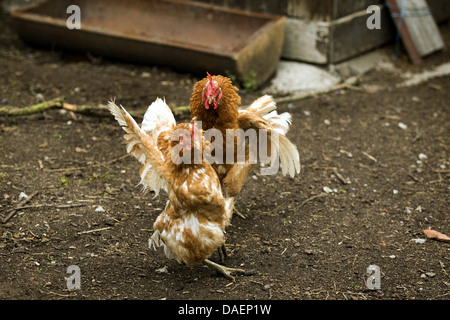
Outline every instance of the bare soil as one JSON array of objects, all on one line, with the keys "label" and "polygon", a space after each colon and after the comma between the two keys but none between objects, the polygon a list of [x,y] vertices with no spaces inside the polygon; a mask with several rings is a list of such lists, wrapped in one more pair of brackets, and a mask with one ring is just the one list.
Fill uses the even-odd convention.
[{"label": "bare soil", "polygon": [[[424,243],[417,243],[412,239],[426,239],[423,230],[431,228],[450,235],[449,202],[450,180],[450,77],[435,79],[414,87],[396,88],[401,78],[385,71],[374,71],[363,76],[356,87],[280,106],[279,110],[292,112],[293,124],[289,136],[299,149],[302,162],[302,173],[294,179],[281,176],[260,176],[258,167],[254,169],[237,201],[237,207],[248,219],[234,218],[227,232],[228,266],[241,267],[249,271],[232,283],[206,266],[186,266],[166,259],[162,251],[152,251],[148,247],[153,222],[163,208],[167,196],[141,193],[138,174],[139,163],[126,155],[120,127],[111,116],[93,116],[53,110],[31,116],[0,118],[0,218],[6,217],[19,202],[19,194],[39,192],[27,205],[49,205],[19,210],[6,224],[0,224],[0,299],[284,299],[288,300],[329,299],[421,299],[448,300],[450,293],[450,243],[427,239]],[[131,111],[142,114],[155,97],[165,97],[172,106],[188,104],[193,84],[200,78],[152,66],[133,65],[103,59],[29,47],[22,43],[10,26],[8,17],[0,16],[0,106],[30,106],[40,101],[65,96],[68,103],[93,105],[104,104],[112,97]],[[81,271],[81,289],[68,291],[65,279],[69,265],[78,265]],[[377,265],[381,272],[381,289],[372,291],[366,287],[367,267]],[[450,60],[450,52],[444,51],[427,58],[425,69]],[[404,72],[416,72],[403,55],[397,66]],[[248,104],[262,93],[242,93],[244,104]],[[450,39],[450,26],[445,25],[440,28],[448,44]],[[338,178],[334,168],[352,183],[346,185]],[[188,120],[188,113],[177,114],[177,120]],[[408,127],[404,130],[397,125],[401,122]],[[329,187],[333,192],[325,193],[323,187]],[[83,205],[65,208],[59,205]],[[428,155],[420,162],[419,154]],[[216,253],[211,259],[218,261]]]}]

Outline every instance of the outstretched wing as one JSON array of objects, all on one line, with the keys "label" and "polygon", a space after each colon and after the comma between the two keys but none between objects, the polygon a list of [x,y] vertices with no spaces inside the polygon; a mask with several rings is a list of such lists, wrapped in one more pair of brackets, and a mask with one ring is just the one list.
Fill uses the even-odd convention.
[{"label": "outstretched wing", "polygon": [[167,191],[167,182],[170,178],[170,172],[167,172],[164,167],[164,157],[158,148],[153,138],[143,130],[123,107],[119,107],[111,100],[108,105],[111,112],[120,125],[126,133],[124,136],[126,143],[127,152],[132,154],[143,166],[140,171],[141,180],[139,184],[143,184],[144,190],[151,189],[158,195],[161,189]]},{"label": "outstretched wing", "polygon": [[293,177],[300,172],[300,158],[297,148],[286,136],[287,133],[292,120],[291,115],[287,113],[278,114],[276,110],[276,106],[275,102],[271,96],[265,95],[252,103],[248,108],[239,110],[239,117],[238,119],[239,127],[244,130],[252,129],[259,130],[266,130],[268,137],[275,135],[279,138],[275,139],[276,145],[274,146],[276,151],[278,151],[271,156],[279,156],[282,173],[284,175],[288,174]]}]

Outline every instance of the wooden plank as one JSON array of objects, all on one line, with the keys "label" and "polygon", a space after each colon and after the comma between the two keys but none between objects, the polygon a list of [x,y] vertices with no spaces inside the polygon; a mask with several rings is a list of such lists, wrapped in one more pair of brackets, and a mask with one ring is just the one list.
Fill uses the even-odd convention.
[{"label": "wooden plank", "polygon": [[242,1],[244,0],[195,0],[195,1],[217,5],[233,8],[237,8],[245,10],[259,12],[276,14],[285,15],[287,14],[287,2],[290,0],[261,0],[257,1],[249,0]]},{"label": "wooden plank", "polygon": [[332,22],[331,31],[329,63],[338,63],[363,53],[381,46],[393,40],[396,31],[388,10],[384,5],[380,5],[381,11],[381,29],[368,29],[366,26],[368,16],[366,10],[354,13],[352,15],[346,16]]},{"label": "wooden plank", "polygon": [[396,0],[397,5],[400,9],[403,4],[406,6],[404,7],[406,17],[404,19],[404,23],[419,55],[423,57],[439,50],[443,49],[444,45],[443,41],[436,23],[425,0]]},{"label": "wooden plank", "polygon": [[418,65],[422,64],[422,60],[412,40],[408,30],[404,25],[404,19],[401,18],[401,13],[396,0],[386,0],[389,6],[389,9],[398,31],[402,39],[404,45],[413,63],[414,64]]},{"label": "wooden plank", "polygon": [[428,6],[425,0],[387,0],[392,15],[396,25],[397,29],[401,36],[404,45],[411,59],[414,64],[422,64],[422,59],[420,58],[444,48],[444,44],[437,25],[432,16]]},{"label": "wooden plank", "polygon": [[337,0],[288,0],[287,7],[287,13],[289,17],[293,17],[303,19],[313,20],[320,21],[331,21],[333,12],[334,4]]},{"label": "wooden plank", "polygon": [[354,13],[360,11],[366,10],[371,5],[380,5],[384,4],[384,0],[339,0],[334,2],[334,6],[332,18],[335,20]]},{"label": "wooden plank", "polygon": [[282,55],[284,58],[320,64],[328,64],[329,33],[329,22],[305,20],[302,19],[286,18],[286,33]]}]

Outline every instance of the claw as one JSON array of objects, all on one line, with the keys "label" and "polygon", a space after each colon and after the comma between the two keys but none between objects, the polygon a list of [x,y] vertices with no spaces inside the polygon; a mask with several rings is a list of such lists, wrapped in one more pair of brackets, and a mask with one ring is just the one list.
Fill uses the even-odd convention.
[{"label": "claw", "polygon": [[218,271],[228,279],[235,281],[235,277],[232,276],[233,273],[245,273],[245,270],[237,268],[232,268],[226,267],[211,261],[205,258],[204,263],[207,265],[213,268],[214,268]]},{"label": "claw", "polygon": [[234,206],[233,205],[233,210],[235,211],[238,216],[245,220],[246,219],[245,215],[244,215],[238,211],[236,207]]}]

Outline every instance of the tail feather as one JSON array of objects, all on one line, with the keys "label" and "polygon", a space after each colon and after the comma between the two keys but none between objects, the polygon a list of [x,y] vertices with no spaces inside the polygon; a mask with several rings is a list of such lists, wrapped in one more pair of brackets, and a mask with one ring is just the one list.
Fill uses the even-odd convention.
[{"label": "tail feather", "polygon": [[278,134],[278,142],[277,149],[283,176],[288,174],[292,177],[294,177],[296,173],[300,173],[300,157],[297,148],[286,136],[287,133],[292,122],[292,116],[287,112],[280,114],[276,111],[276,104],[272,97],[268,95],[264,95],[255,101],[247,110],[254,112],[256,112],[263,117],[270,131],[272,130]]},{"label": "tail feather", "polygon": [[301,170],[300,159],[299,154],[297,148],[287,137],[283,135],[279,135],[279,149],[278,151],[280,159],[280,165],[282,170],[282,174],[285,175],[289,172],[290,177],[294,177],[296,173],[299,174]]},{"label": "tail feather", "polygon": [[263,117],[273,129],[277,132],[282,135],[286,135],[292,122],[292,117],[289,113],[285,112],[281,114],[278,114],[276,110],[275,110],[264,116]]}]

